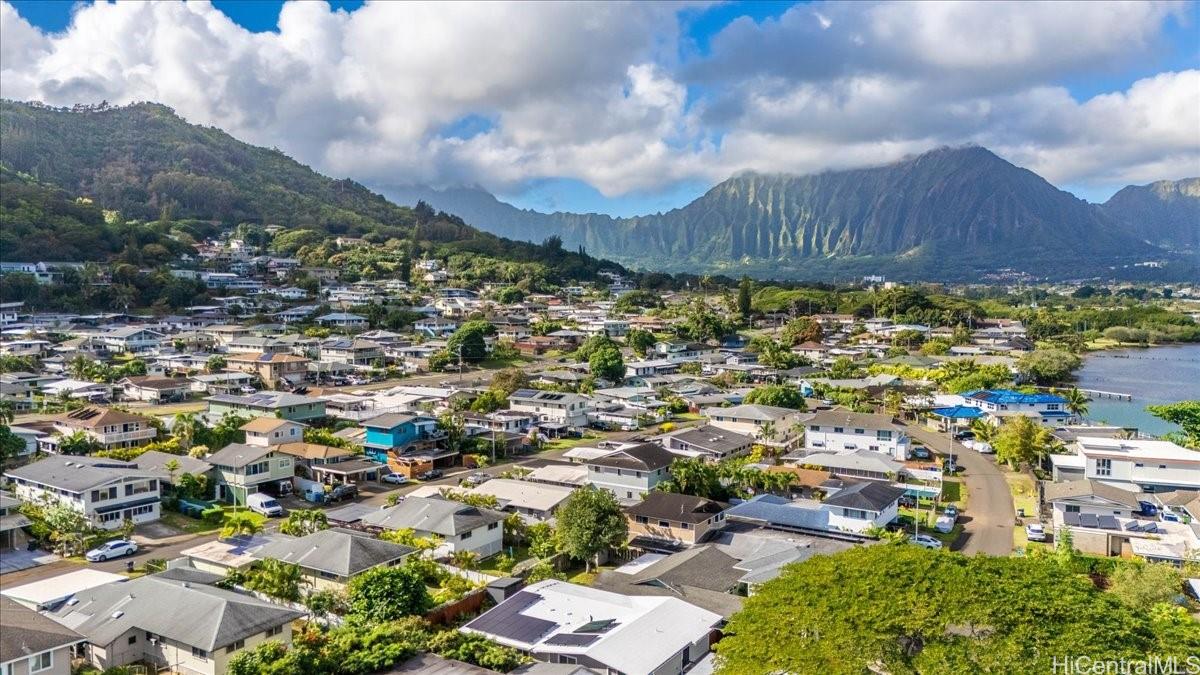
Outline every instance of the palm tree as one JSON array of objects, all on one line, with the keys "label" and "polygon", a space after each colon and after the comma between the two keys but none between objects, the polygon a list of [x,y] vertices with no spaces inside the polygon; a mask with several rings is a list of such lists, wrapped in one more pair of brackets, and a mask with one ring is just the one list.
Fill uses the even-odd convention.
[{"label": "palm tree", "polygon": [[995,425],[980,418],[978,418],[972,421],[970,428],[974,434],[976,440],[982,442],[990,444],[995,440],[998,430]]},{"label": "palm tree", "polygon": [[479,559],[479,555],[476,551],[465,550],[455,550],[450,559],[453,565],[462,569],[471,570],[478,568]]},{"label": "palm tree", "polygon": [[223,520],[223,525],[218,538],[225,539],[254,535],[263,531],[263,521],[248,512],[240,511],[226,514]]},{"label": "palm tree", "polygon": [[67,370],[74,379],[80,380],[84,380],[88,379],[91,371],[91,361],[83,355],[77,355],[70,360],[67,365]]},{"label": "palm tree", "polygon": [[770,441],[775,439],[778,433],[774,421],[766,421],[760,426],[759,433],[760,438]]},{"label": "palm tree", "polygon": [[178,413],[174,416],[171,430],[172,434],[179,442],[181,447],[187,450],[199,439],[205,427],[195,413]]},{"label": "palm tree", "polygon": [[1088,414],[1089,410],[1089,399],[1087,395],[1076,387],[1071,387],[1073,388],[1061,393],[1066,402],[1066,409],[1077,417],[1082,418]]}]

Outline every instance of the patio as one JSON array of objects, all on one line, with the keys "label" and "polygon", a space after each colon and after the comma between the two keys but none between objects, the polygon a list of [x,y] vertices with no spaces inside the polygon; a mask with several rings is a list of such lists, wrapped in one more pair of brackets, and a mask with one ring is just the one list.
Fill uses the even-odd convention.
[{"label": "patio", "polygon": [[0,553],[0,575],[51,563],[61,559],[58,555],[40,550],[13,550]]}]

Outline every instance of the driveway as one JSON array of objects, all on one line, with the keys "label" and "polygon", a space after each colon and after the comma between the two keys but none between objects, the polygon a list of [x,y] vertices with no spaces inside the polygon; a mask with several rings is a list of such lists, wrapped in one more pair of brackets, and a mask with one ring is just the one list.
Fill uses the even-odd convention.
[{"label": "driveway", "polygon": [[958,465],[963,468],[962,477],[968,492],[968,504],[962,515],[964,533],[953,548],[967,554],[983,553],[989,555],[1004,556],[1012,553],[1015,512],[1008,484],[1001,471],[990,458],[949,439],[945,434],[935,433],[912,425],[908,429],[910,436],[943,455],[953,452]]}]

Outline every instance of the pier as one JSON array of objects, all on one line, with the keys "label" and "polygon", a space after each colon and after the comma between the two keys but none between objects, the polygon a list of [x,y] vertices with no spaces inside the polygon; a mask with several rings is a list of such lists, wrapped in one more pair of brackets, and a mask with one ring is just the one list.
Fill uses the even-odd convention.
[{"label": "pier", "polygon": [[1133,397],[1131,394],[1088,389],[1080,389],[1080,391],[1086,394],[1090,398],[1094,399],[1098,398],[1105,399],[1111,399],[1125,401],[1132,401]]}]

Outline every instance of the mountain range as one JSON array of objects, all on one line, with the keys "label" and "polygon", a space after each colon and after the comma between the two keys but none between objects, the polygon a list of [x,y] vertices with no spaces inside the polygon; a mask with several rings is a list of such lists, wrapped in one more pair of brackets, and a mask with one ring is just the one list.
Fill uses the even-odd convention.
[{"label": "mountain range", "polygon": [[663,213],[622,219],[599,214],[547,213],[519,209],[474,186],[439,190],[423,186],[379,189],[401,203],[423,202],[454,213],[477,227],[506,237],[536,241],[557,234],[567,247],[584,246],[589,253],[647,269],[738,272],[793,278],[825,278],[875,272],[924,279],[969,279],[994,270],[1013,269],[1051,277],[1102,275],[1135,263],[1181,252],[1180,266],[1193,266],[1200,228],[1200,179],[1125,188],[1104,205],[1089,204],[1057,188],[1033,172],[1016,166],[980,146],[938,149],[885,166],[803,175],[743,173],[722,182],[688,205]]}]

